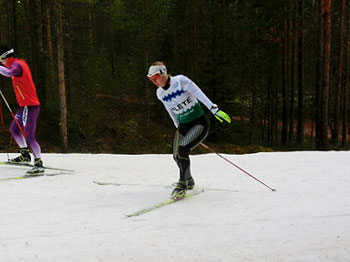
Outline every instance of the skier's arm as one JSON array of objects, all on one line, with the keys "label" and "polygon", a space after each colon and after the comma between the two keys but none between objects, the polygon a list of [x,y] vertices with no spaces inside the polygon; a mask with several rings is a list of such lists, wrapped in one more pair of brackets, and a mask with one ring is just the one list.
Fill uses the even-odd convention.
[{"label": "skier's arm", "polygon": [[185,76],[183,76],[180,81],[181,85],[184,89],[192,94],[201,102],[210,110],[212,109],[213,103],[203,92],[194,82]]},{"label": "skier's arm", "polygon": [[0,74],[6,77],[19,76],[22,74],[22,67],[17,63],[13,63],[10,68],[8,68],[4,66],[0,66]]},{"label": "skier's arm", "polygon": [[211,101],[203,92],[193,81],[188,78],[184,76],[180,81],[181,81],[181,86],[189,92],[191,93],[201,102],[211,111],[220,122],[227,121],[225,122],[231,123],[231,118],[226,113],[219,109],[217,105],[212,103]]}]

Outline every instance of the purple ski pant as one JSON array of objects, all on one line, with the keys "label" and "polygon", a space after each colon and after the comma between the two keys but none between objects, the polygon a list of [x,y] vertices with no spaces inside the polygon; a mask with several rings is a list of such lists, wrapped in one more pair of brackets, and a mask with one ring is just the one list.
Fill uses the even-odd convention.
[{"label": "purple ski pant", "polygon": [[18,111],[15,116],[19,125],[20,125],[26,136],[24,136],[14,120],[12,122],[10,127],[10,131],[17,144],[21,148],[29,147],[33,153],[35,158],[41,158],[41,149],[35,137],[36,128],[37,124],[37,120],[40,112],[40,106],[26,106],[24,107],[20,107]]}]

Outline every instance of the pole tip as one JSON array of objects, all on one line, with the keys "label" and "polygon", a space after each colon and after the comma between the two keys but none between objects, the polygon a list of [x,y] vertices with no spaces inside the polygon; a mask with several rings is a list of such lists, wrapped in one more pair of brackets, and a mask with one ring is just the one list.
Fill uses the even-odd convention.
[{"label": "pole tip", "polygon": [[276,189],[272,189],[273,193],[274,192],[278,191]]}]

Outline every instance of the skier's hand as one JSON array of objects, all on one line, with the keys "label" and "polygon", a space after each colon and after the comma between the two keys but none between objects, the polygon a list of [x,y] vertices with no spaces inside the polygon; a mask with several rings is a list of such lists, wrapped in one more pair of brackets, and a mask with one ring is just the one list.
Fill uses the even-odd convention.
[{"label": "skier's hand", "polygon": [[210,111],[212,112],[217,119],[221,122],[225,121],[229,123],[231,123],[231,119],[230,116],[221,110],[219,110],[218,106],[215,104],[214,103]]},{"label": "skier's hand", "polygon": [[220,110],[219,109],[215,115],[216,118],[221,122],[225,121],[224,120],[229,123],[231,123],[231,119],[229,115],[228,115],[224,112]]}]

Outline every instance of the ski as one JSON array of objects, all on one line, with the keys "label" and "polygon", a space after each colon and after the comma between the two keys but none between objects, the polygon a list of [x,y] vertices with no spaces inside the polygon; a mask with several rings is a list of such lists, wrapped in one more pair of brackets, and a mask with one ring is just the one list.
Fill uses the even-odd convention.
[{"label": "ski", "polygon": [[[17,163],[6,161],[2,161],[4,162],[0,162],[1,165],[18,166],[30,167],[34,167],[34,165],[30,163]],[[68,169],[59,168],[47,166],[45,166],[44,169],[60,171],[69,172],[74,172],[74,170]]]},{"label": "ski", "polygon": [[[203,188],[200,188],[207,191],[215,191],[230,192],[240,192],[237,190],[232,189],[218,188],[212,188],[207,187]],[[177,184],[177,182],[175,182],[171,184],[171,187],[175,188]],[[198,189],[197,186],[196,188]]]},{"label": "ski", "polygon": [[[162,185],[150,184],[132,183],[125,183],[111,182],[97,181],[93,181],[94,184],[105,186],[111,185],[112,186],[145,186],[156,187],[173,188],[176,186],[177,182],[175,182],[170,185]],[[231,192],[235,193],[236,192],[241,192],[238,190],[226,188],[219,188],[201,187],[197,187],[196,185],[195,189],[200,190],[210,191],[225,192]]]},{"label": "ski", "polygon": [[143,186],[158,187],[171,188],[172,186],[159,185],[155,184],[148,184],[132,183],[125,183],[109,182],[98,181],[94,181],[92,182],[98,185],[102,185],[105,186],[109,185],[116,186]]},{"label": "ski", "polygon": [[176,202],[193,197],[194,196],[204,192],[204,191],[202,188],[201,190],[197,190],[187,191],[187,192],[184,198],[178,199],[171,198],[158,203],[146,208],[140,210],[130,214],[126,215],[126,217],[132,217],[139,216],[159,208]]},{"label": "ski", "polygon": [[25,179],[41,177],[46,176],[52,176],[63,175],[67,175],[71,173],[63,172],[59,172],[57,173],[50,173],[46,174],[46,173],[31,175],[26,174],[21,176],[12,177],[0,178],[1,183],[2,182],[4,181],[17,180],[21,180]]}]

